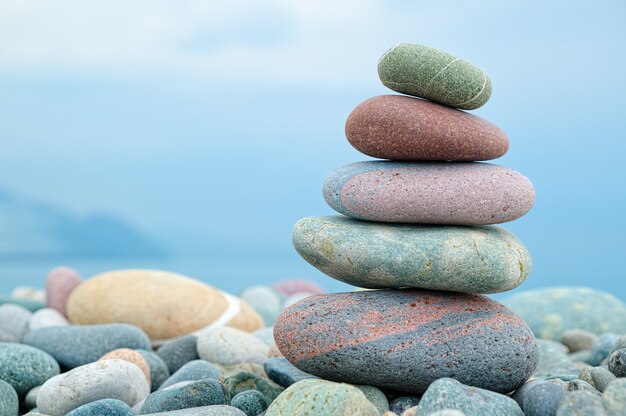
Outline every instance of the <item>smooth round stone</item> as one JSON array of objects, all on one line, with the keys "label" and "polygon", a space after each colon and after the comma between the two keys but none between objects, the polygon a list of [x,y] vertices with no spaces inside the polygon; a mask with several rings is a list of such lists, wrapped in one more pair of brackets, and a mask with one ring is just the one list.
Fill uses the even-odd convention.
[{"label": "smooth round stone", "polygon": [[25,397],[24,396],[23,404],[25,408],[30,409],[36,408],[36,401],[37,395],[41,387],[42,386],[36,386],[29,390]]},{"label": "smooth round stone", "polygon": [[185,364],[177,371],[173,374],[161,385],[161,390],[183,381],[197,381],[203,379],[213,378],[214,379],[219,379],[222,375],[221,371],[212,364],[206,361],[197,359],[199,360],[193,360]]},{"label": "smooth round stone", "polygon": [[602,403],[601,397],[586,391],[575,391],[565,395],[561,402],[555,416],[605,416],[606,412]]},{"label": "smooth round stone", "polygon": [[534,377],[548,379],[552,378],[573,379],[578,376],[579,371],[571,359],[567,354],[567,348],[558,342],[540,339],[536,341],[539,348],[539,361],[533,374]]},{"label": "smooth round stone", "polygon": [[265,344],[270,345],[274,344],[273,333],[273,326],[269,326],[271,327],[266,327],[253,332],[252,334],[265,343]]},{"label": "smooth round stone", "polygon": [[32,331],[43,328],[59,326],[68,326],[69,322],[62,314],[55,309],[49,308],[42,308],[31,315],[29,322],[29,330]]},{"label": "smooth round stone", "polygon": [[300,255],[319,270],[331,277],[349,284],[365,288],[410,287],[473,293],[495,293],[510,290],[523,282],[531,269],[531,259],[527,250],[515,236],[502,228],[491,226],[473,227],[385,224],[360,221],[342,216],[305,217],[295,225],[292,236],[293,245]]},{"label": "smooth round stone", "polygon": [[544,383],[530,389],[526,395],[523,407],[525,416],[554,416],[556,413],[565,395],[564,389],[560,386],[550,383]]},{"label": "smooth round stone", "polygon": [[176,389],[160,390],[149,395],[141,408],[140,414],[146,414],[183,409],[202,406],[225,404],[225,398],[222,386],[218,380],[212,379],[204,379]]},{"label": "smooth round stone", "polygon": [[46,302],[46,295],[45,291],[39,288],[28,286],[18,286],[13,289],[10,296],[16,298],[34,300],[42,302]]},{"label": "smooth round stone", "polygon": [[151,385],[150,368],[147,362],[140,353],[134,350],[126,348],[122,348],[120,349],[116,349],[107,353],[98,359],[98,361],[106,360],[115,359],[123,360],[137,365],[144,374],[149,385]]},{"label": "smooth round stone", "polygon": [[240,295],[240,299],[248,303],[262,318],[266,326],[271,326],[281,310],[281,305],[282,303],[280,295],[273,289],[267,286],[257,285],[245,289]]},{"label": "smooth round stone", "polygon": [[248,333],[234,328],[226,327],[220,327],[198,337],[197,345],[198,355],[204,360],[222,365],[235,365],[243,362],[249,357],[257,355],[266,356],[270,347],[254,336]]},{"label": "smooth round stone", "polygon": [[282,387],[272,381],[259,376],[252,372],[244,370],[238,370],[226,375],[221,379],[227,399],[231,399],[237,394],[251,389],[256,390],[263,394],[267,403],[271,403],[282,393],[283,389]]},{"label": "smooth round stone", "polygon": [[621,416],[625,414],[626,404],[626,378],[618,378],[610,383],[604,392],[603,397],[603,403],[608,415],[611,416]]},{"label": "smooth round stone", "polygon": [[419,397],[411,396],[403,396],[393,400],[389,405],[390,410],[398,414],[402,414],[407,410],[411,408],[419,405],[420,399]]},{"label": "smooth round stone", "polygon": [[566,392],[586,391],[600,397],[601,393],[594,387],[590,384],[585,381],[578,379],[568,381],[564,381],[560,379],[551,379],[546,381],[555,384],[562,386]]},{"label": "smooth round stone", "polygon": [[82,280],[76,271],[67,267],[58,267],[50,271],[46,283],[46,301],[48,307],[56,310],[63,315],[67,317],[66,306],[67,302],[70,295],[74,290],[78,286],[82,283]]},{"label": "smooth round stone", "polygon": [[432,383],[422,397],[418,406],[418,414],[423,415],[429,415],[434,412],[447,409],[454,410],[459,410],[468,416],[482,416],[486,415],[495,416],[524,416],[523,412],[514,400],[504,395],[495,392],[474,387],[467,386],[453,379],[447,378],[441,378]]},{"label": "smooth round stone", "polygon": [[147,363],[149,367],[151,384],[151,391],[155,391],[170,377],[170,373],[168,368],[165,362],[154,352],[150,350],[140,349],[135,350],[144,358]]},{"label": "smooth round stone", "polygon": [[626,377],[626,348],[620,349],[612,353],[610,357],[609,356],[608,367],[609,371],[617,377]]},{"label": "smooth round stone", "polygon": [[597,338],[597,335],[591,332],[585,330],[575,329],[564,331],[560,338],[560,342],[566,346],[569,350],[572,353],[591,349],[594,343]]},{"label": "smooth round stone", "polygon": [[524,399],[529,390],[538,385],[547,382],[542,379],[530,379],[525,383],[515,390],[515,391],[510,397],[517,402],[521,409],[523,410],[523,405]]},{"label": "smooth round stone", "polygon": [[390,410],[389,402],[385,394],[381,390],[376,387],[367,385],[358,385],[354,387],[356,387],[360,390],[371,403],[378,409],[381,414],[386,412]]},{"label": "smooth round stone", "polygon": [[380,222],[447,225],[488,225],[512,221],[526,214],[534,203],[535,191],[531,182],[521,174],[508,168],[485,163],[402,162],[380,161],[366,161],[346,165],[330,173],[325,180],[323,187],[323,195],[327,203],[339,213],[358,219]]},{"label": "smooth round stone", "polygon": [[19,403],[18,396],[16,392],[12,386],[4,381],[0,380],[0,415],[5,416],[18,416],[19,408]]},{"label": "smooth round stone", "polygon": [[588,367],[581,371],[580,379],[589,383],[600,392],[604,392],[608,385],[616,379],[616,376],[607,369],[603,367]]},{"label": "smooth round stone", "polygon": [[0,305],[0,331],[10,334],[18,340],[21,341],[29,331],[29,323],[32,313],[27,309],[19,305],[13,304]]},{"label": "smooth round stone", "polygon": [[129,406],[122,401],[114,399],[102,399],[82,406],[69,412],[66,416],[134,416],[135,414]]},{"label": "smooth round stone", "polygon": [[591,359],[590,364],[594,366],[600,365],[610,354],[612,350],[613,345],[620,340],[620,335],[615,333],[607,332],[608,333],[603,333],[597,338],[592,346],[591,351]]},{"label": "smooth round stone", "polygon": [[220,405],[213,405],[209,406],[196,407],[185,409],[166,412],[153,413],[151,416],[247,416],[242,411],[232,406]]},{"label": "smooth round stone", "polygon": [[609,331],[619,333],[626,333],[626,305],[614,296],[608,293],[585,287],[555,287],[542,289],[526,291],[511,297],[503,303],[524,319],[538,338],[558,340],[565,331],[572,329],[582,329],[597,334]]},{"label": "smooth round stone", "polygon": [[619,349],[626,348],[626,335],[621,335],[618,340],[614,343],[612,347],[609,355],[611,355],[611,354]]},{"label": "smooth round stone", "polygon": [[506,134],[496,126],[481,118],[467,113],[427,101],[404,96],[392,95],[384,95],[371,98],[358,105],[348,117],[345,128],[346,138],[355,149],[371,157],[404,161],[448,161],[469,162],[495,159],[505,154],[510,146]]},{"label": "smooth round stone", "polygon": [[235,407],[243,411],[248,416],[255,416],[259,415],[267,409],[267,403],[263,394],[255,390],[249,390],[236,394],[231,401],[231,406]]},{"label": "smooth round stone", "polygon": [[299,381],[310,378],[317,378],[316,376],[303,372],[292,364],[284,357],[269,358],[264,364],[264,368],[268,376],[271,380],[284,387],[288,387],[293,384]]},{"label": "smooth round stone", "polygon": [[59,365],[52,356],[42,350],[25,345],[10,343],[0,343],[0,380],[3,380],[12,386],[20,397],[24,396],[34,387],[41,385],[49,379],[59,374],[60,370]]},{"label": "smooth round stone", "polygon": [[138,328],[127,324],[110,324],[106,325],[89,325],[81,326],[49,327],[30,332],[24,339],[24,343],[38,348],[49,353],[63,366],[70,369],[96,361],[105,354],[118,348],[141,349],[150,349],[150,343],[145,333]]},{"label": "smooth round stone", "polygon": [[148,396],[150,389],[143,372],[134,364],[121,360],[106,360],[85,365],[49,379],[41,388],[37,398],[38,409],[43,413],[53,416],[64,416],[69,412],[83,405],[106,398],[121,400],[131,407]]},{"label": "smooth round stone", "polygon": [[312,296],[282,312],[275,325],[275,336],[279,349],[288,360],[303,371],[330,380],[383,387],[420,394],[435,380],[444,377],[453,377],[466,384],[506,393],[515,389],[528,379],[537,365],[538,349],[534,337],[525,323],[502,305],[484,296],[424,290],[377,290]]},{"label": "smooth round stone", "polygon": [[445,52],[419,44],[401,43],[389,49],[380,59],[378,63],[378,74],[383,85],[397,92],[423,98],[452,107],[470,110],[478,108],[485,104],[491,95],[492,87],[491,81],[483,71],[470,63]]},{"label": "smooth round stone", "polygon": [[201,282],[178,274],[154,270],[119,270],[101,274],[90,279],[81,285],[73,292],[68,301],[67,309],[70,320],[77,324],[97,324],[119,322],[135,325],[145,331],[152,340],[166,340],[204,329],[209,326],[229,325],[248,331],[256,330],[264,326],[261,317],[247,304],[232,296],[228,296]]},{"label": "smooth round stone", "polygon": [[359,389],[351,385],[316,379],[306,379],[292,385],[279,396],[267,409],[265,416],[302,415],[331,416],[380,416],[379,411],[365,396]]},{"label": "smooth round stone", "polygon": [[32,312],[33,312],[46,306],[43,301],[28,299],[11,297],[5,296],[0,296],[0,305],[11,304],[22,306]]},{"label": "smooth round stone", "polygon": [[194,335],[189,335],[175,339],[164,344],[157,350],[157,353],[166,364],[168,367],[170,374],[173,374],[188,362],[199,358],[197,351],[197,337]]},{"label": "smooth round stone", "polygon": [[279,282],[271,287],[278,292],[284,297],[288,297],[297,293],[302,293],[321,294],[325,292],[320,286],[313,282],[308,280],[296,279],[291,279]]}]

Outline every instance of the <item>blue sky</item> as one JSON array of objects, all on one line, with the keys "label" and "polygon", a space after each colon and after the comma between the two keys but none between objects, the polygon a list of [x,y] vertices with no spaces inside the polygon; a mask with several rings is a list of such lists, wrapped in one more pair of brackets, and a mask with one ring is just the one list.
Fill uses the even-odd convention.
[{"label": "blue sky", "polygon": [[443,49],[477,64],[491,77],[494,87],[492,99],[475,113],[502,127],[512,141],[509,154],[494,163],[510,166],[528,176],[537,187],[537,203],[530,215],[505,226],[524,240],[532,254],[536,265],[525,287],[565,284],[586,284],[624,294],[623,250],[626,177],[621,162],[626,149],[623,130],[626,5],[620,1],[581,2],[501,1],[259,1],[108,1],[104,2],[3,0],[0,11],[0,186],[30,199],[48,202],[80,217],[101,212],[127,221],[179,257],[196,256],[210,264],[213,259],[233,258],[240,262],[293,262],[290,272],[324,281],[290,248],[291,225],[304,216],[333,213],[320,196],[324,176],[338,166],[368,158],[351,148],[343,134],[345,118],[356,105],[374,95],[389,93],[378,81],[375,63],[388,47],[400,42],[416,42]]}]

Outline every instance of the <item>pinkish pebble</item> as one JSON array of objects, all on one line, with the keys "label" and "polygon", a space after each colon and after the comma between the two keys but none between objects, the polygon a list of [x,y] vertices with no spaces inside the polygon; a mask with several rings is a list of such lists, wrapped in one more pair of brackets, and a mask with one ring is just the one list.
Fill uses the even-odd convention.
[{"label": "pinkish pebble", "polygon": [[313,282],[307,280],[297,279],[291,279],[283,281],[277,283],[272,286],[274,290],[275,290],[285,297],[298,293],[323,294],[324,290],[320,286]]},{"label": "pinkish pebble", "polygon": [[66,317],[66,304],[69,297],[72,292],[82,281],[80,277],[76,271],[70,268],[61,266],[54,269],[49,273],[46,284],[47,304],[48,307],[56,310]]}]

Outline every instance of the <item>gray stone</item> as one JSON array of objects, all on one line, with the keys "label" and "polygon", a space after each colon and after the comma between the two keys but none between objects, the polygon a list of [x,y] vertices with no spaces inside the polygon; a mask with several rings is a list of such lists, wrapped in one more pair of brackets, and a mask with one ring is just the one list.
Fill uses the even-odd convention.
[{"label": "gray stone", "polygon": [[570,352],[576,352],[584,350],[590,350],[592,347],[594,342],[597,338],[597,335],[589,331],[578,329],[573,329],[571,330],[564,331],[560,338],[560,342],[568,348]]},{"label": "gray stone", "polygon": [[617,350],[610,355],[608,363],[608,370],[612,373],[617,377],[626,377],[626,347],[621,349]]},{"label": "gray stone", "polygon": [[187,335],[170,341],[161,346],[157,351],[157,353],[163,360],[167,364],[170,374],[173,374],[181,368],[185,364],[190,361],[195,360],[200,358],[197,352],[197,337],[193,335]]},{"label": "gray stone", "polygon": [[17,393],[11,385],[1,380],[0,381],[0,415],[5,416],[17,416],[19,409],[19,402]]},{"label": "gray stone", "polygon": [[156,391],[170,376],[168,368],[164,361],[154,352],[150,350],[140,349],[135,350],[145,359],[149,367],[150,372],[151,386],[151,391]]},{"label": "gray stone", "polygon": [[515,391],[511,396],[512,399],[516,401],[523,411],[523,405],[524,399],[529,390],[538,385],[547,382],[542,379],[531,379],[525,383],[517,389]]},{"label": "gray stone", "polygon": [[598,366],[609,356],[614,344],[619,341],[620,335],[613,333],[602,333],[596,340],[593,345],[591,349],[591,360],[590,364],[594,366]]},{"label": "gray stone", "polygon": [[292,384],[304,379],[311,378],[317,378],[317,377],[301,370],[296,367],[283,357],[276,358],[271,358],[265,361],[264,368],[268,376],[271,380],[284,387],[288,387]]},{"label": "gray stone", "polygon": [[243,411],[248,416],[255,416],[259,415],[267,409],[268,405],[263,394],[255,390],[248,390],[239,393],[232,398],[231,402],[231,406],[235,407]]},{"label": "gray stone", "polygon": [[420,402],[420,398],[413,396],[403,396],[393,400],[389,404],[389,410],[398,414],[401,414],[410,408],[418,406]]},{"label": "gray stone", "polygon": [[221,405],[212,405],[208,406],[196,407],[174,411],[154,413],[149,414],[153,416],[246,416],[246,414],[240,410],[231,406]]},{"label": "gray stone", "polygon": [[173,374],[161,385],[161,389],[164,389],[177,383],[184,381],[196,381],[210,378],[218,380],[223,375],[221,371],[209,362],[202,360],[192,360],[183,365],[178,371]]},{"label": "gray stone", "polygon": [[524,398],[523,409],[525,416],[555,416],[559,406],[565,395],[565,391],[562,386],[551,383],[543,383],[530,389]]},{"label": "gray stone", "polygon": [[361,390],[368,400],[382,413],[390,410],[389,406],[389,402],[387,398],[383,392],[378,388],[373,386],[365,385],[358,385],[354,386]]},{"label": "gray stone", "polygon": [[47,353],[39,349],[26,345],[10,343],[0,343],[0,379],[9,383],[16,391],[20,397],[24,396],[33,388],[43,384],[49,379],[59,374],[60,370],[59,366],[55,359]]},{"label": "gray stone", "polygon": [[556,416],[605,416],[606,414],[602,401],[601,396],[596,395],[587,391],[572,391],[574,392],[567,393],[561,402],[557,411]]},{"label": "gray stone", "polygon": [[24,399],[23,404],[26,409],[32,409],[37,407],[36,401],[37,397],[37,395],[41,387],[42,386],[36,386],[31,389],[26,395]]},{"label": "gray stone", "polygon": [[533,377],[548,379],[553,378],[560,378],[566,380],[576,379],[580,371],[569,357],[567,353],[567,348],[563,345],[557,342],[546,340],[538,339],[537,343],[539,347],[539,361],[534,373]]},{"label": "gray stone", "polygon": [[622,416],[626,415],[626,378],[618,378],[611,382],[605,390],[603,396],[603,403],[608,415],[611,416]]},{"label": "gray stone", "polygon": [[0,305],[0,331],[10,334],[16,338],[20,343],[29,330],[29,323],[32,313],[27,309],[19,305],[11,304]]},{"label": "gray stone", "polygon": [[149,395],[141,408],[140,414],[145,414],[177,410],[195,407],[214,405],[225,404],[225,398],[222,386],[218,380],[212,379],[200,380],[179,388],[174,389],[160,390]]},{"label": "gray stone", "polygon": [[134,416],[135,414],[127,404],[119,400],[113,399],[104,399],[89,403],[84,405],[68,413],[66,416]]}]

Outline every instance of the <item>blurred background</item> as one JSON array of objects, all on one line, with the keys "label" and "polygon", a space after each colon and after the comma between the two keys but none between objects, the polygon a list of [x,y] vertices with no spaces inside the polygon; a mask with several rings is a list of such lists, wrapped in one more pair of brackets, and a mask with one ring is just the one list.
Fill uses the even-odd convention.
[{"label": "blurred background", "polygon": [[495,123],[510,136],[510,153],[494,163],[510,166],[528,176],[537,188],[537,202],[530,214],[505,227],[517,234],[533,254],[534,269],[522,289],[555,285],[589,285],[626,298],[626,276],[624,270],[626,189],[624,119],[626,88],[625,65],[626,3],[620,0],[589,2],[522,0],[507,1],[253,0],[226,1],[160,0],[56,1],[0,0],[0,292],[6,293],[16,285],[42,285],[49,269],[60,264],[74,267],[85,277],[121,266],[159,268],[186,274],[235,293],[249,284],[299,277],[313,279],[332,292],[348,288],[316,271],[294,252],[290,239],[291,227],[301,217],[334,213],[321,198],[321,182],[332,169],[366,158],[348,145],[343,132],[345,119],[354,107],[371,96],[390,93],[377,79],[376,64],[386,49],[399,42],[421,43],[447,51],[480,66],[491,78],[495,89],[490,102],[474,113]]}]

